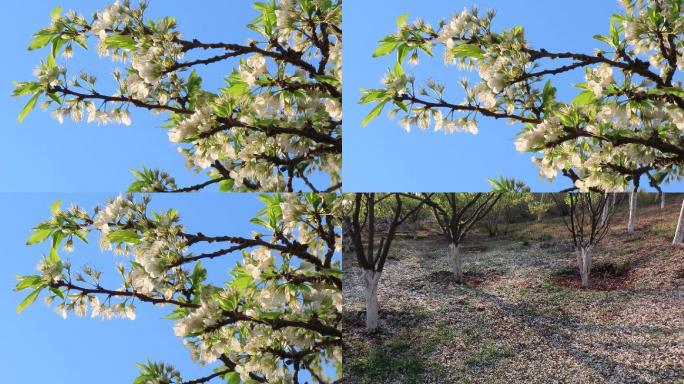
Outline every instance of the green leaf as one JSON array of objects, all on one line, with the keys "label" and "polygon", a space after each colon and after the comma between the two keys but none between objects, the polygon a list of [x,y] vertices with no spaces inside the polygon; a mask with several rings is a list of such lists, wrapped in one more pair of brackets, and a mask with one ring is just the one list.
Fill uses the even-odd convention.
[{"label": "green leaf", "polygon": [[40,95],[40,93],[36,93],[27,103],[23,108],[19,115],[18,120],[21,123],[30,112],[34,109]]},{"label": "green leaf", "polygon": [[240,384],[241,382],[240,375],[236,372],[230,372],[226,374],[222,377],[226,380],[226,384]]},{"label": "green leaf", "polygon": [[407,23],[408,15],[406,12],[398,17],[396,21],[397,27],[400,27],[406,24]]},{"label": "green leaf", "polygon": [[57,7],[51,11],[50,16],[52,21],[56,21],[61,15],[62,10],[62,6],[59,6]]},{"label": "green leaf", "polygon": [[45,64],[47,68],[52,69],[57,67],[57,64],[55,60],[55,57],[51,55],[48,55],[47,59]]},{"label": "green leaf", "polygon": [[387,55],[391,53],[399,44],[398,42],[392,41],[383,41],[374,52],[372,56],[375,57],[379,57]]},{"label": "green leaf", "polygon": [[316,193],[311,193],[306,195],[306,199],[308,203],[312,205],[315,209],[319,206],[322,201],[320,194]]},{"label": "green leaf", "polygon": [[672,87],[663,87],[659,88],[654,88],[649,90],[648,93],[650,94],[665,95],[670,94],[681,97],[684,97],[684,89],[680,88]]},{"label": "green leaf", "polygon": [[51,234],[52,230],[53,229],[35,229],[33,233],[34,234],[31,234],[26,243],[26,245],[31,245],[39,243],[44,241]]},{"label": "green leaf", "polygon": [[14,82],[15,88],[11,96],[19,96],[27,94],[35,94],[40,91],[42,87],[39,83],[33,82]]},{"label": "green leaf", "polygon": [[189,314],[189,310],[186,308],[177,308],[168,315],[163,318],[173,320],[178,320],[183,318],[187,316]]},{"label": "green leaf", "polygon": [[589,91],[584,91],[577,95],[572,101],[573,104],[581,106],[582,105],[587,105],[593,103],[595,99],[595,96],[593,92]]},{"label": "green leaf", "polygon": [[57,200],[50,206],[50,210],[53,215],[56,215],[59,211],[60,213],[60,209],[62,202],[62,200]]},{"label": "green leaf", "polygon": [[61,231],[55,231],[52,235],[52,249],[57,250],[59,247],[63,238],[65,237],[65,234]]},{"label": "green leaf", "polygon": [[333,86],[339,86],[340,84],[340,80],[333,76],[323,75],[316,75],[314,78],[319,81]]},{"label": "green leaf", "polygon": [[66,41],[58,37],[55,37],[52,41],[52,49],[51,54],[53,58],[56,58],[59,54],[60,51],[65,42]]},{"label": "green leaf", "polygon": [[229,192],[233,191],[235,183],[233,179],[229,179],[227,180],[222,180],[219,184],[219,190],[222,192]]},{"label": "green leaf", "polygon": [[36,287],[42,284],[42,276],[38,275],[29,275],[27,276],[19,276],[17,277],[19,281],[15,287],[15,291],[20,291],[25,289],[32,288]]},{"label": "green leaf", "polygon": [[255,218],[250,219],[250,222],[264,227],[269,229],[273,229],[268,222],[259,217],[255,217]]},{"label": "green leaf", "polygon": [[388,100],[385,100],[379,104],[375,107],[371,111],[363,120],[362,123],[362,127],[366,127],[370,122],[379,116],[383,109],[386,104],[387,104]]},{"label": "green leaf", "polygon": [[454,56],[462,58],[471,58],[480,60],[484,58],[484,51],[479,47],[475,45],[467,44],[456,46],[451,49],[451,52]]},{"label": "green leaf", "polygon": [[617,25],[611,21],[610,30],[610,36],[612,43],[611,45],[614,47],[618,47],[619,45],[619,33],[620,33],[619,29]]},{"label": "green leaf", "polygon": [[206,277],[207,275],[207,271],[200,262],[197,262],[194,267],[191,277],[191,280],[193,284],[193,288],[199,286]]},{"label": "green leaf", "polygon": [[86,239],[87,231],[76,231],[72,233],[77,236],[80,240],[87,244],[88,242],[87,237]]},{"label": "green leaf", "polygon": [[550,80],[548,80],[545,85],[542,92],[542,101],[545,108],[549,106],[549,105],[555,98],[556,93],[556,89],[552,84]]},{"label": "green leaf", "polygon": [[252,276],[241,266],[234,268],[231,272],[232,277],[233,275],[233,279],[230,284],[230,285],[239,290],[246,288],[253,284],[254,280]]},{"label": "green leaf", "polygon": [[42,288],[35,290],[24,299],[18,306],[16,310],[16,313],[21,313],[26,307],[30,305],[35,301],[39,294],[42,290]]},{"label": "green leaf", "polygon": [[124,229],[119,229],[121,230],[116,230],[109,233],[108,236],[109,240],[115,243],[120,243],[139,244],[140,238],[136,231],[132,230]]},{"label": "green leaf", "polygon": [[396,62],[393,68],[392,73],[397,77],[403,77],[405,76],[405,72],[401,64],[401,62]]},{"label": "green leaf", "polygon": [[243,275],[233,280],[231,285],[235,288],[238,289],[243,289],[248,287],[253,284],[254,280],[252,276],[250,275]]},{"label": "green leaf", "polygon": [[105,45],[107,49],[114,49],[135,50],[136,46],[135,40],[131,36],[127,35],[113,34],[115,35],[109,36],[105,39]]},{"label": "green leaf", "polygon": [[53,35],[42,31],[35,34],[34,33],[34,38],[29,44],[28,49],[31,50],[36,50],[45,47],[51,40],[53,36]]},{"label": "green leaf", "polygon": [[189,98],[191,98],[197,94],[201,89],[202,79],[194,69],[189,76],[187,82],[187,93]]},{"label": "green leaf", "polygon": [[236,295],[234,295],[228,298],[224,298],[222,297],[217,299],[219,302],[221,309],[222,309],[229,312],[233,311],[237,308],[239,301],[239,297]]},{"label": "green leaf", "polygon": [[362,89],[361,91],[363,95],[360,100],[360,103],[363,104],[369,103],[374,101],[378,101],[386,99],[387,95],[386,91],[382,89],[378,89],[364,90]]},{"label": "green leaf", "polygon": [[610,46],[613,46],[613,41],[609,38],[605,36],[597,34],[593,36],[594,39],[602,42]]},{"label": "green leaf", "polygon": [[281,312],[275,311],[266,311],[268,312],[263,312],[259,314],[259,318],[262,319],[270,320],[274,320],[279,318],[281,314]]},{"label": "green leaf", "polygon": [[52,287],[53,288],[49,288],[50,293],[51,292],[62,299],[65,299],[65,295],[64,294],[60,288]]},{"label": "green leaf", "polygon": [[403,63],[411,48],[408,45],[404,44],[400,44],[397,49],[397,62],[399,63]]},{"label": "green leaf", "polygon": [[343,271],[339,270],[341,269],[329,268],[324,268],[326,269],[322,269],[321,272],[322,273],[326,275],[335,277],[339,278],[343,278]]},{"label": "green leaf", "polygon": [[409,110],[405,102],[396,100],[392,103],[396,106],[402,110],[407,113],[409,113]]},{"label": "green leaf", "polygon": [[59,262],[60,260],[60,258],[55,247],[51,248],[48,258],[47,259],[47,260],[49,264],[54,264]]},{"label": "green leaf", "polygon": [[59,105],[63,105],[63,101],[56,95],[58,94],[53,93],[47,93],[46,95],[56,103]]},{"label": "green leaf", "polygon": [[224,89],[224,92],[228,95],[235,97],[238,97],[243,96],[249,94],[250,90],[249,86],[246,83],[242,82],[237,82]]}]

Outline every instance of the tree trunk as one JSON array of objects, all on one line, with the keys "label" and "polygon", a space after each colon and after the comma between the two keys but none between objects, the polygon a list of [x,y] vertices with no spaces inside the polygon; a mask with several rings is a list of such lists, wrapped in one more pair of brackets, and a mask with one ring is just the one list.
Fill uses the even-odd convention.
[{"label": "tree trunk", "polygon": [[592,247],[590,246],[588,247],[581,247],[577,252],[577,256],[579,267],[581,279],[581,288],[589,288],[589,280],[592,262]]},{"label": "tree trunk", "polygon": [[369,332],[374,332],[378,326],[378,303],[377,292],[378,284],[381,274],[382,273],[364,269],[362,272],[363,285],[366,304],[366,327]]},{"label": "tree trunk", "polygon": [[674,245],[680,245],[684,243],[684,202],[683,200],[682,206],[679,217],[675,235],[673,242]]},{"label": "tree trunk", "polygon": [[662,192],[660,194],[660,209],[664,209],[666,205],[666,199],[665,194],[666,193]]},{"label": "tree trunk", "polygon": [[637,198],[638,194],[635,187],[630,193],[629,202],[629,215],[627,231],[630,233],[634,232],[635,228],[636,215],[637,205]]},{"label": "tree trunk", "polygon": [[449,261],[452,273],[453,273],[455,281],[459,284],[463,282],[463,263],[462,256],[460,250],[460,246],[453,243],[449,245]]},{"label": "tree trunk", "polygon": [[415,223],[411,223],[410,229],[412,232],[412,240],[414,240],[414,241],[418,239],[417,231],[419,226],[417,222],[413,222]]},{"label": "tree trunk", "polygon": [[343,254],[353,252],[353,241],[351,237],[343,233],[342,240],[342,250]]},{"label": "tree trunk", "polygon": [[[536,222],[541,222],[543,218],[544,212],[544,211],[540,209],[540,210],[537,214]],[[540,199],[540,205],[543,205],[546,195],[545,193],[542,193]]]},{"label": "tree trunk", "polygon": [[608,219],[610,208],[610,200],[608,199],[608,195],[606,192],[605,196],[605,200],[601,219],[602,225],[604,225],[605,226]]}]

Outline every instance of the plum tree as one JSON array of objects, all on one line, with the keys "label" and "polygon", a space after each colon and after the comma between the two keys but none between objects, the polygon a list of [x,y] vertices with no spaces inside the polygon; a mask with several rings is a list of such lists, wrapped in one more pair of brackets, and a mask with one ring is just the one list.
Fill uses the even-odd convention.
[{"label": "plum tree", "polygon": [[[173,16],[151,21],[146,16],[147,2],[143,0],[134,5],[130,0],[117,1],[88,18],[73,11],[63,14],[60,6],[51,13],[51,24],[35,33],[29,49],[47,49],[48,57],[34,70],[35,80],[15,84],[14,96],[31,96],[19,117],[20,122],[40,102],[61,123],[66,117],[101,124],[114,123],[131,124],[131,108],[166,114],[169,141],[177,145],[188,166],[196,172],[207,171],[208,181],[180,189],[172,176],[161,170],[144,168],[134,172],[135,180],[129,190],[148,192],[171,191],[195,191],[217,183],[222,191],[332,191],[340,188],[342,101],[341,84],[341,0],[309,1],[278,0],[255,4],[258,13],[254,22],[246,26],[257,34],[245,44],[183,38]],[[77,45],[87,50],[93,44],[100,56],[125,63],[126,68],[113,71],[111,88],[108,92],[95,75],[84,70],[74,75],[58,62],[60,55],[71,58]],[[208,65],[228,67],[223,88],[211,90],[203,86],[203,78],[196,69]],[[327,175],[324,181],[315,183],[310,180],[313,174]]]},{"label": "plum tree", "polygon": [[[344,195],[348,201],[346,210],[343,218],[346,229],[353,245],[353,250],[360,268],[362,269],[362,279],[366,309],[366,329],[372,332],[378,329],[378,306],[377,289],[391,246],[399,226],[414,215],[416,211],[421,209],[424,203],[423,201],[416,204],[406,204],[403,197],[395,193],[359,193]],[[378,214],[385,216],[387,225],[381,233],[377,231],[379,226]],[[379,242],[376,241],[379,236]]]},{"label": "plum tree", "polygon": [[577,258],[581,280],[581,288],[588,288],[590,283],[590,276],[592,265],[593,251],[595,247],[607,234],[610,228],[610,220],[615,211],[615,205],[609,204],[609,198],[606,194],[594,193],[566,193],[561,203],[569,206],[569,214],[567,218],[563,215],[563,222],[571,235]]},{"label": "plum tree", "polygon": [[[424,130],[433,126],[435,131],[477,133],[477,116],[506,120],[523,125],[515,142],[517,150],[537,154],[533,159],[542,176],[552,179],[561,173],[571,179],[574,187],[584,191],[625,191],[634,177],[645,169],[665,173],[674,177],[681,176],[684,162],[684,90],[681,83],[681,72],[684,68],[683,23],[684,0],[621,0],[624,11],[611,17],[609,34],[593,36],[606,46],[591,53],[553,52],[543,48],[533,48],[527,40],[522,26],[498,32],[492,29],[493,11],[482,14],[475,8],[458,13],[434,27],[420,18],[410,24],[406,14],[397,19],[398,30],[381,40],[374,57],[396,53],[396,64],[383,78],[384,88],[364,90],[361,102],[376,104],[363,124],[379,116],[386,106],[392,106],[391,116],[399,115],[401,125],[408,131],[415,125]],[[464,102],[448,101],[447,85],[432,80],[418,85],[414,76],[403,69],[405,61],[417,65],[422,55],[432,56],[439,47],[446,64],[476,70],[480,81],[473,84],[465,78],[460,84],[465,98]],[[578,85],[578,95],[570,102],[558,100],[552,80],[555,76],[575,70],[585,71],[585,82]]]},{"label": "plum tree", "polygon": [[[341,212],[341,197],[334,194],[261,195],[264,206],[251,221],[261,228],[248,237],[221,234],[213,236],[188,232],[181,223],[179,213],[173,209],[163,212],[148,212],[150,197],[118,196],[90,213],[76,205],[62,210],[59,200],[51,208],[51,218],[37,225],[28,240],[28,245],[49,242],[49,253],[38,264],[39,274],[19,276],[16,291],[31,290],[16,310],[20,312],[42,295],[65,319],[69,313],[109,319],[119,317],[135,319],[136,305],[146,303],[173,308],[167,318],[174,321],[173,330],[188,348],[193,358],[201,364],[214,364],[213,372],[205,377],[186,382],[171,364],[150,362],[140,365],[140,375],[135,383],[203,383],[218,379],[233,383],[296,383],[301,373],[307,371],[313,383],[332,383],[327,367],[336,366],[339,377],[341,368],[341,335],[342,285],[339,259],[334,256],[339,250],[339,216]],[[113,279],[87,264],[77,269],[58,254],[60,246],[71,253],[76,243],[97,236],[102,250],[130,256],[127,263],[119,263],[116,268],[120,281],[118,287],[107,287]],[[242,258],[221,281],[210,280],[202,261],[230,256],[241,252]],[[220,247],[214,250],[206,250],[213,244]]]},{"label": "plum tree", "polygon": [[504,194],[500,193],[438,193],[423,197],[426,205],[430,207],[439,226],[449,242],[449,262],[455,281],[459,283],[463,283],[463,262],[460,247],[471,229],[491,211]]}]

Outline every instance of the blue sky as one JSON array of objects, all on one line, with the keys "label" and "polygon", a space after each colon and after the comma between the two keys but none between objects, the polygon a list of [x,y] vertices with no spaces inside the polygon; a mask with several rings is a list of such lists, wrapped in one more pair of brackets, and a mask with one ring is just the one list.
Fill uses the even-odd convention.
[{"label": "blue sky", "polygon": [[[480,133],[475,136],[468,134],[447,135],[415,129],[408,134],[384,113],[365,128],[360,128],[360,123],[374,105],[359,106],[360,88],[380,88],[382,76],[395,59],[394,55],[372,60],[371,55],[380,39],[396,30],[396,18],[403,13],[409,13],[409,22],[419,16],[437,26],[438,21],[475,4],[483,12],[491,8],[498,10],[493,29],[500,30],[522,25],[532,46],[553,51],[573,51],[590,53],[601,44],[591,37],[596,34],[607,34],[610,16],[621,10],[616,0],[537,1],[507,0],[481,0],[477,1],[447,0],[413,1],[407,0],[376,0],[372,1],[350,1],[345,4],[344,21],[344,111],[345,115],[344,138],[343,175],[345,191],[483,191],[491,189],[487,179],[503,176],[524,180],[536,192],[555,191],[567,188],[571,183],[561,176],[553,184],[539,177],[537,167],[532,163],[530,154],[516,152],[513,139],[522,126],[484,118],[480,119]],[[421,64],[415,68],[417,83],[431,78],[451,85],[466,74],[453,66],[447,67],[442,63],[441,52],[435,60],[421,56]],[[559,90],[558,96],[568,101],[576,94],[572,84],[583,81],[583,71],[554,78],[554,84]],[[450,99],[457,101],[463,100],[460,94]],[[647,186],[648,180],[642,179],[642,186]],[[407,65],[407,71],[414,70]]]},{"label": "blue sky", "polygon": [[[49,205],[56,200],[62,198],[64,208],[74,203],[91,211],[94,206],[105,202],[112,194],[0,194],[0,210],[12,220],[12,225],[3,226],[4,265],[0,277],[0,316],[5,333],[0,354],[0,359],[3,363],[3,382],[15,384],[49,382],[61,384],[98,382],[104,384],[130,383],[137,374],[136,362],[148,359],[173,363],[187,379],[204,376],[208,371],[191,362],[188,352],[172,331],[173,322],[162,318],[171,308],[159,309],[143,303],[137,303],[138,313],[136,320],[105,320],[70,316],[66,321],[39,300],[18,316],[14,311],[27,292],[13,292],[16,274],[34,274],[36,264],[48,250],[48,244],[26,246],[25,242],[33,226],[50,217]],[[188,231],[219,235],[232,234],[247,235],[256,227],[248,222],[262,205],[256,198],[257,194],[203,194],[201,199],[175,195],[158,195],[153,197],[151,208],[158,211],[177,208]],[[86,263],[102,269],[105,282],[110,281],[110,288],[117,288],[119,282],[116,278],[115,265],[126,259],[99,250],[95,236],[88,246],[78,242],[73,254],[62,253],[62,257],[70,256],[74,268]],[[225,281],[226,273],[241,256],[236,255],[205,263],[211,281]]]},{"label": "blue sky", "polygon": [[[95,10],[101,9],[111,1],[95,0],[87,2],[71,0],[50,1],[26,0],[5,2],[0,20],[0,31],[5,38],[3,47],[6,57],[0,79],[0,125],[3,129],[4,148],[0,153],[0,192],[103,192],[124,190],[134,179],[129,169],[140,169],[142,165],[168,170],[181,187],[207,180],[204,174],[197,175],[186,169],[183,157],[176,152],[176,146],[168,141],[166,129],[159,128],[167,115],[154,116],[144,110],[133,110],[133,124],[128,127],[121,125],[98,126],[94,124],[74,123],[68,120],[62,125],[38,108],[19,125],[17,117],[28,98],[12,98],[13,81],[33,80],[32,71],[47,54],[46,50],[30,51],[26,49],[35,32],[49,24],[49,12],[60,4],[65,10],[75,9],[89,18]],[[253,1],[236,1],[204,0],[202,6],[189,8],[187,1],[175,0],[151,1],[147,16],[156,19],[170,15],[176,18],[184,37],[210,41],[245,43],[249,37],[255,37],[255,33],[245,27],[257,14],[252,7]],[[121,63],[114,64],[107,58],[99,58],[94,50],[85,51],[75,46],[75,56],[66,63],[70,73],[76,74],[83,69],[96,73],[104,90],[111,90],[111,70],[122,67]],[[197,69],[204,79],[204,86],[213,91],[223,85],[223,79],[236,64],[236,59]],[[320,174],[312,180],[322,180]],[[212,186],[205,190],[217,190]]]}]

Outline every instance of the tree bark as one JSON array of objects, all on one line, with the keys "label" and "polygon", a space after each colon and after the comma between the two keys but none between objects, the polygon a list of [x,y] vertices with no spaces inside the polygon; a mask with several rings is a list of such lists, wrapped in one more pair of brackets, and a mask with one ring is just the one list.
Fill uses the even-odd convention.
[{"label": "tree bark", "polygon": [[353,247],[353,241],[351,237],[343,233],[342,240],[342,248],[343,254],[353,252],[354,248]]},{"label": "tree bark", "polygon": [[684,243],[684,202],[683,200],[682,207],[680,213],[673,243],[675,245],[680,245]]},{"label": "tree bark", "polygon": [[[539,222],[541,222],[543,218],[544,212],[541,210],[540,210],[537,215],[536,221]],[[540,199],[540,205],[543,205],[546,195],[545,193],[542,193]]]},{"label": "tree bark", "polygon": [[366,329],[370,332],[374,332],[378,327],[378,302],[377,293],[378,283],[382,272],[378,272],[364,269],[362,272],[364,294],[366,305]]},{"label": "tree bark", "polygon": [[577,251],[577,256],[579,267],[581,279],[581,288],[589,288],[589,282],[590,274],[592,263],[592,246],[582,247]]},{"label": "tree bark", "polygon": [[460,245],[452,243],[449,246],[449,261],[452,273],[453,273],[455,281],[459,284],[463,282],[463,263],[462,256],[460,250]]},{"label": "tree bark", "polygon": [[417,231],[419,226],[419,224],[418,222],[415,222],[411,223],[410,229],[412,232],[412,240],[414,240],[414,241],[418,239]]},{"label": "tree bark", "polygon": [[666,206],[666,199],[665,194],[666,193],[662,192],[660,194],[660,209],[664,209]]},{"label": "tree bark", "polygon": [[630,193],[629,202],[629,215],[627,231],[630,233],[634,232],[635,228],[636,215],[637,207],[637,198],[638,194],[635,187]]},{"label": "tree bark", "polygon": [[608,198],[608,194],[606,192],[605,197],[605,201],[602,213],[602,215],[601,219],[602,225],[605,225],[608,219],[610,208],[610,202]]}]

